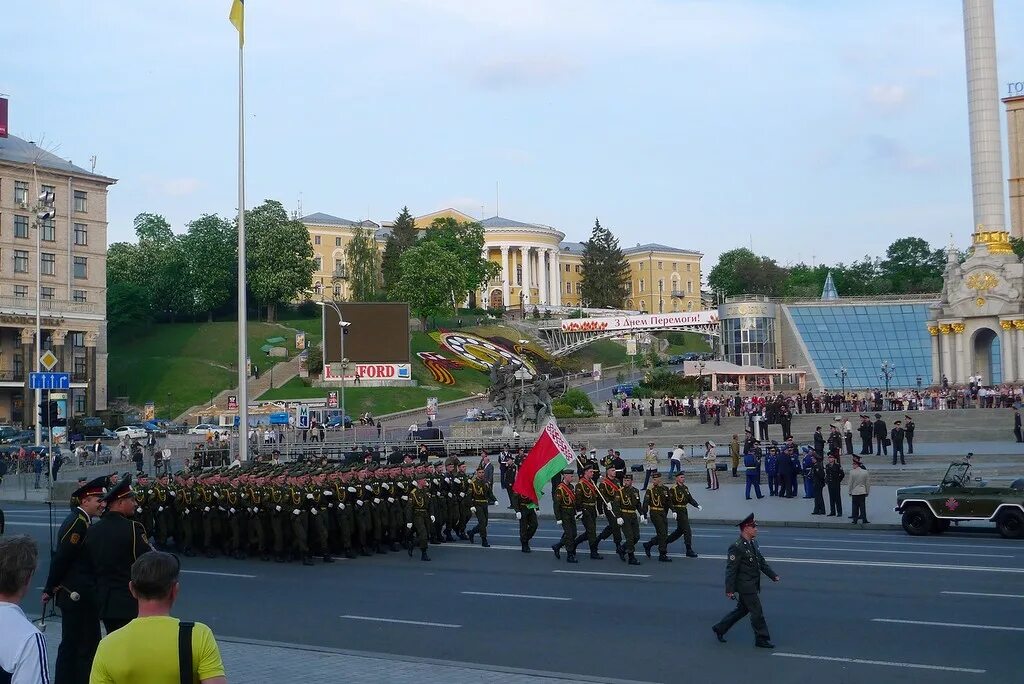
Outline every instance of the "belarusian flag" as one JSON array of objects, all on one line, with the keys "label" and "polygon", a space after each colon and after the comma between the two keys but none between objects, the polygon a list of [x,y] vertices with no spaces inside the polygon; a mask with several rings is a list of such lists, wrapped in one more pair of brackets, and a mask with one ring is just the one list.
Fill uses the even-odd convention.
[{"label": "belarusian flag", "polygon": [[553,419],[549,419],[538,439],[518,469],[513,489],[519,495],[538,503],[546,484],[556,475],[566,468],[575,465],[576,455]]}]

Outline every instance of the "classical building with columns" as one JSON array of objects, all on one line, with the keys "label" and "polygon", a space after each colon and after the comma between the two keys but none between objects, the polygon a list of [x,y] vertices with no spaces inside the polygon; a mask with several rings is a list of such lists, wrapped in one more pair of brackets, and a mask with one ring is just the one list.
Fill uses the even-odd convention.
[{"label": "classical building with columns", "polygon": [[[116,181],[77,166],[15,136],[0,136],[0,423],[34,424],[37,415],[35,391],[29,389],[29,372],[36,371],[35,331],[37,311],[37,278],[42,349],[50,349],[58,359],[53,370],[71,373],[71,391],[65,395],[69,415],[91,415],[107,407],[106,273],[107,191]],[[36,221],[37,198],[44,191],[54,193],[56,214],[53,220]]]},{"label": "classical building with columns", "polygon": [[[523,222],[496,216],[481,221],[452,208],[415,217],[415,226],[423,231],[437,218],[453,218],[461,222],[479,222],[485,230],[484,257],[501,266],[501,271],[476,294],[482,306],[498,308],[581,306],[586,304],[581,297],[583,243],[565,241],[565,233],[544,224]],[[701,253],[653,243],[622,248],[630,270],[625,306],[629,309],[658,313],[700,309]],[[316,212],[300,219],[309,229],[318,269],[314,276],[314,288],[342,299],[349,296],[345,279],[345,247],[359,229],[373,229],[378,245],[382,250],[391,226],[390,222],[354,221]]]}]

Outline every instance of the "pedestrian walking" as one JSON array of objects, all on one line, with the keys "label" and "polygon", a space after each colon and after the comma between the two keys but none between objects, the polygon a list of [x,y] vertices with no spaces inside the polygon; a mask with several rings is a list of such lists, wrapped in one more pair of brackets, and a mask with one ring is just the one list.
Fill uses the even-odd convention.
[{"label": "pedestrian walking", "polygon": [[859,521],[865,524],[869,523],[866,516],[866,499],[870,492],[870,480],[869,473],[863,466],[859,457],[854,457],[848,485],[852,503],[852,523],[855,524]]},{"label": "pedestrian walking", "polygon": [[682,471],[682,461],[685,452],[682,444],[678,444],[676,448],[672,452],[670,456],[670,474]]},{"label": "pedestrian walking", "polygon": [[35,476],[34,489],[41,489],[41,478],[43,471],[43,460],[41,454],[34,452],[33,469]]},{"label": "pedestrian walking", "polygon": [[734,624],[749,614],[755,637],[755,647],[774,649],[759,597],[761,573],[767,576],[774,582],[779,582],[780,578],[763,557],[754,541],[757,535],[757,524],[752,513],[739,524],[740,538],[729,547],[726,573],[725,592],[729,599],[738,601],[738,605],[711,628],[719,641],[725,643],[724,636]]}]

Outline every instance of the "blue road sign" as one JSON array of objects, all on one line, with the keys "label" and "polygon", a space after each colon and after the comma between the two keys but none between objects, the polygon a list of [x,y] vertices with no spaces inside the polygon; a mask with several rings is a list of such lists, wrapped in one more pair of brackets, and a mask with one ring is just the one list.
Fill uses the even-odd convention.
[{"label": "blue road sign", "polygon": [[51,390],[65,390],[70,389],[70,373],[56,372],[30,372],[30,389]]}]

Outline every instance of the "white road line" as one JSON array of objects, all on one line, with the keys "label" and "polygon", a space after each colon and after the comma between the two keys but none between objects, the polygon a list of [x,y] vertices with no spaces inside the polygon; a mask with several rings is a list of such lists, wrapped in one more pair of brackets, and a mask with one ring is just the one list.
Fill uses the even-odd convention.
[{"label": "white road line", "polygon": [[465,595],[496,597],[510,598],[531,599],[557,601],[571,601],[571,598],[565,597],[542,596],[534,595],[513,594],[485,592],[465,591],[460,592]]},{"label": "white road line", "polygon": [[256,575],[208,571],[190,570],[181,570],[181,574],[193,574],[242,578],[256,578]]},{"label": "white road line", "polygon": [[1024,599],[1024,594],[1008,594],[992,593],[970,592],[948,591],[942,591],[941,594],[950,595],[972,596],[985,597],[1008,598],[1020,598]]},{"label": "white road line", "polygon": [[923,621],[896,619],[878,618],[872,618],[872,622],[920,625],[925,626],[934,626],[964,628],[968,628],[997,631],[1003,631],[1024,632],[1024,627],[970,624],[929,621]]},{"label": "white road line", "polygon": [[567,574],[577,574],[584,575],[605,576],[643,578],[648,578],[651,576],[647,574],[621,573],[593,571],[569,570],[553,570],[552,573]]},{"label": "white road line", "polygon": [[935,665],[900,662],[882,661],[855,658],[822,656],[780,652],[774,652],[772,656],[811,660],[882,666],[916,669],[936,670],[975,674],[983,674],[987,671],[982,669]]},{"label": "white road line", "polygon": [[794,537],[793,541],[801,541],[825,543],[866,544],[891,545],[906,546],[911,545],[915,547],[947,547],[961,549],[969,548],[974,549],[1001,550],[1001,551],[1014,550],[1012,543],[1005,545],[979,545],[963,543],[960,544],[918,541],[913,541],[909,538],[904,541],[859,540],[830,538],[810,538]]},{"label": "white road line", "polygon": [[1016,558],[1012,555],[992,554],[954,553],[943,551],[906,551],[883,549],[846,548],[828,547],[800,546],[791,546],[759,544],[759,548],[765,548],[789,550],[802,550],[831,551],[851,553],[869,553],[915,555],[937,555],[949,557],[994,558]]},{"label": "white road line", "polygon": [[21,526],[44,527],[60,528],[60,523],[53,523],[53,524],[41,522],[32,522],[13,520],[6,520],[6,526]]},{"label": "white road line", "polygon": [[348,614],[339,616],[344,619],[380,622],[423,626],[449,628],[461,628],[461,625],[445,623],[428,622],[376,617],[349,615]]}]

